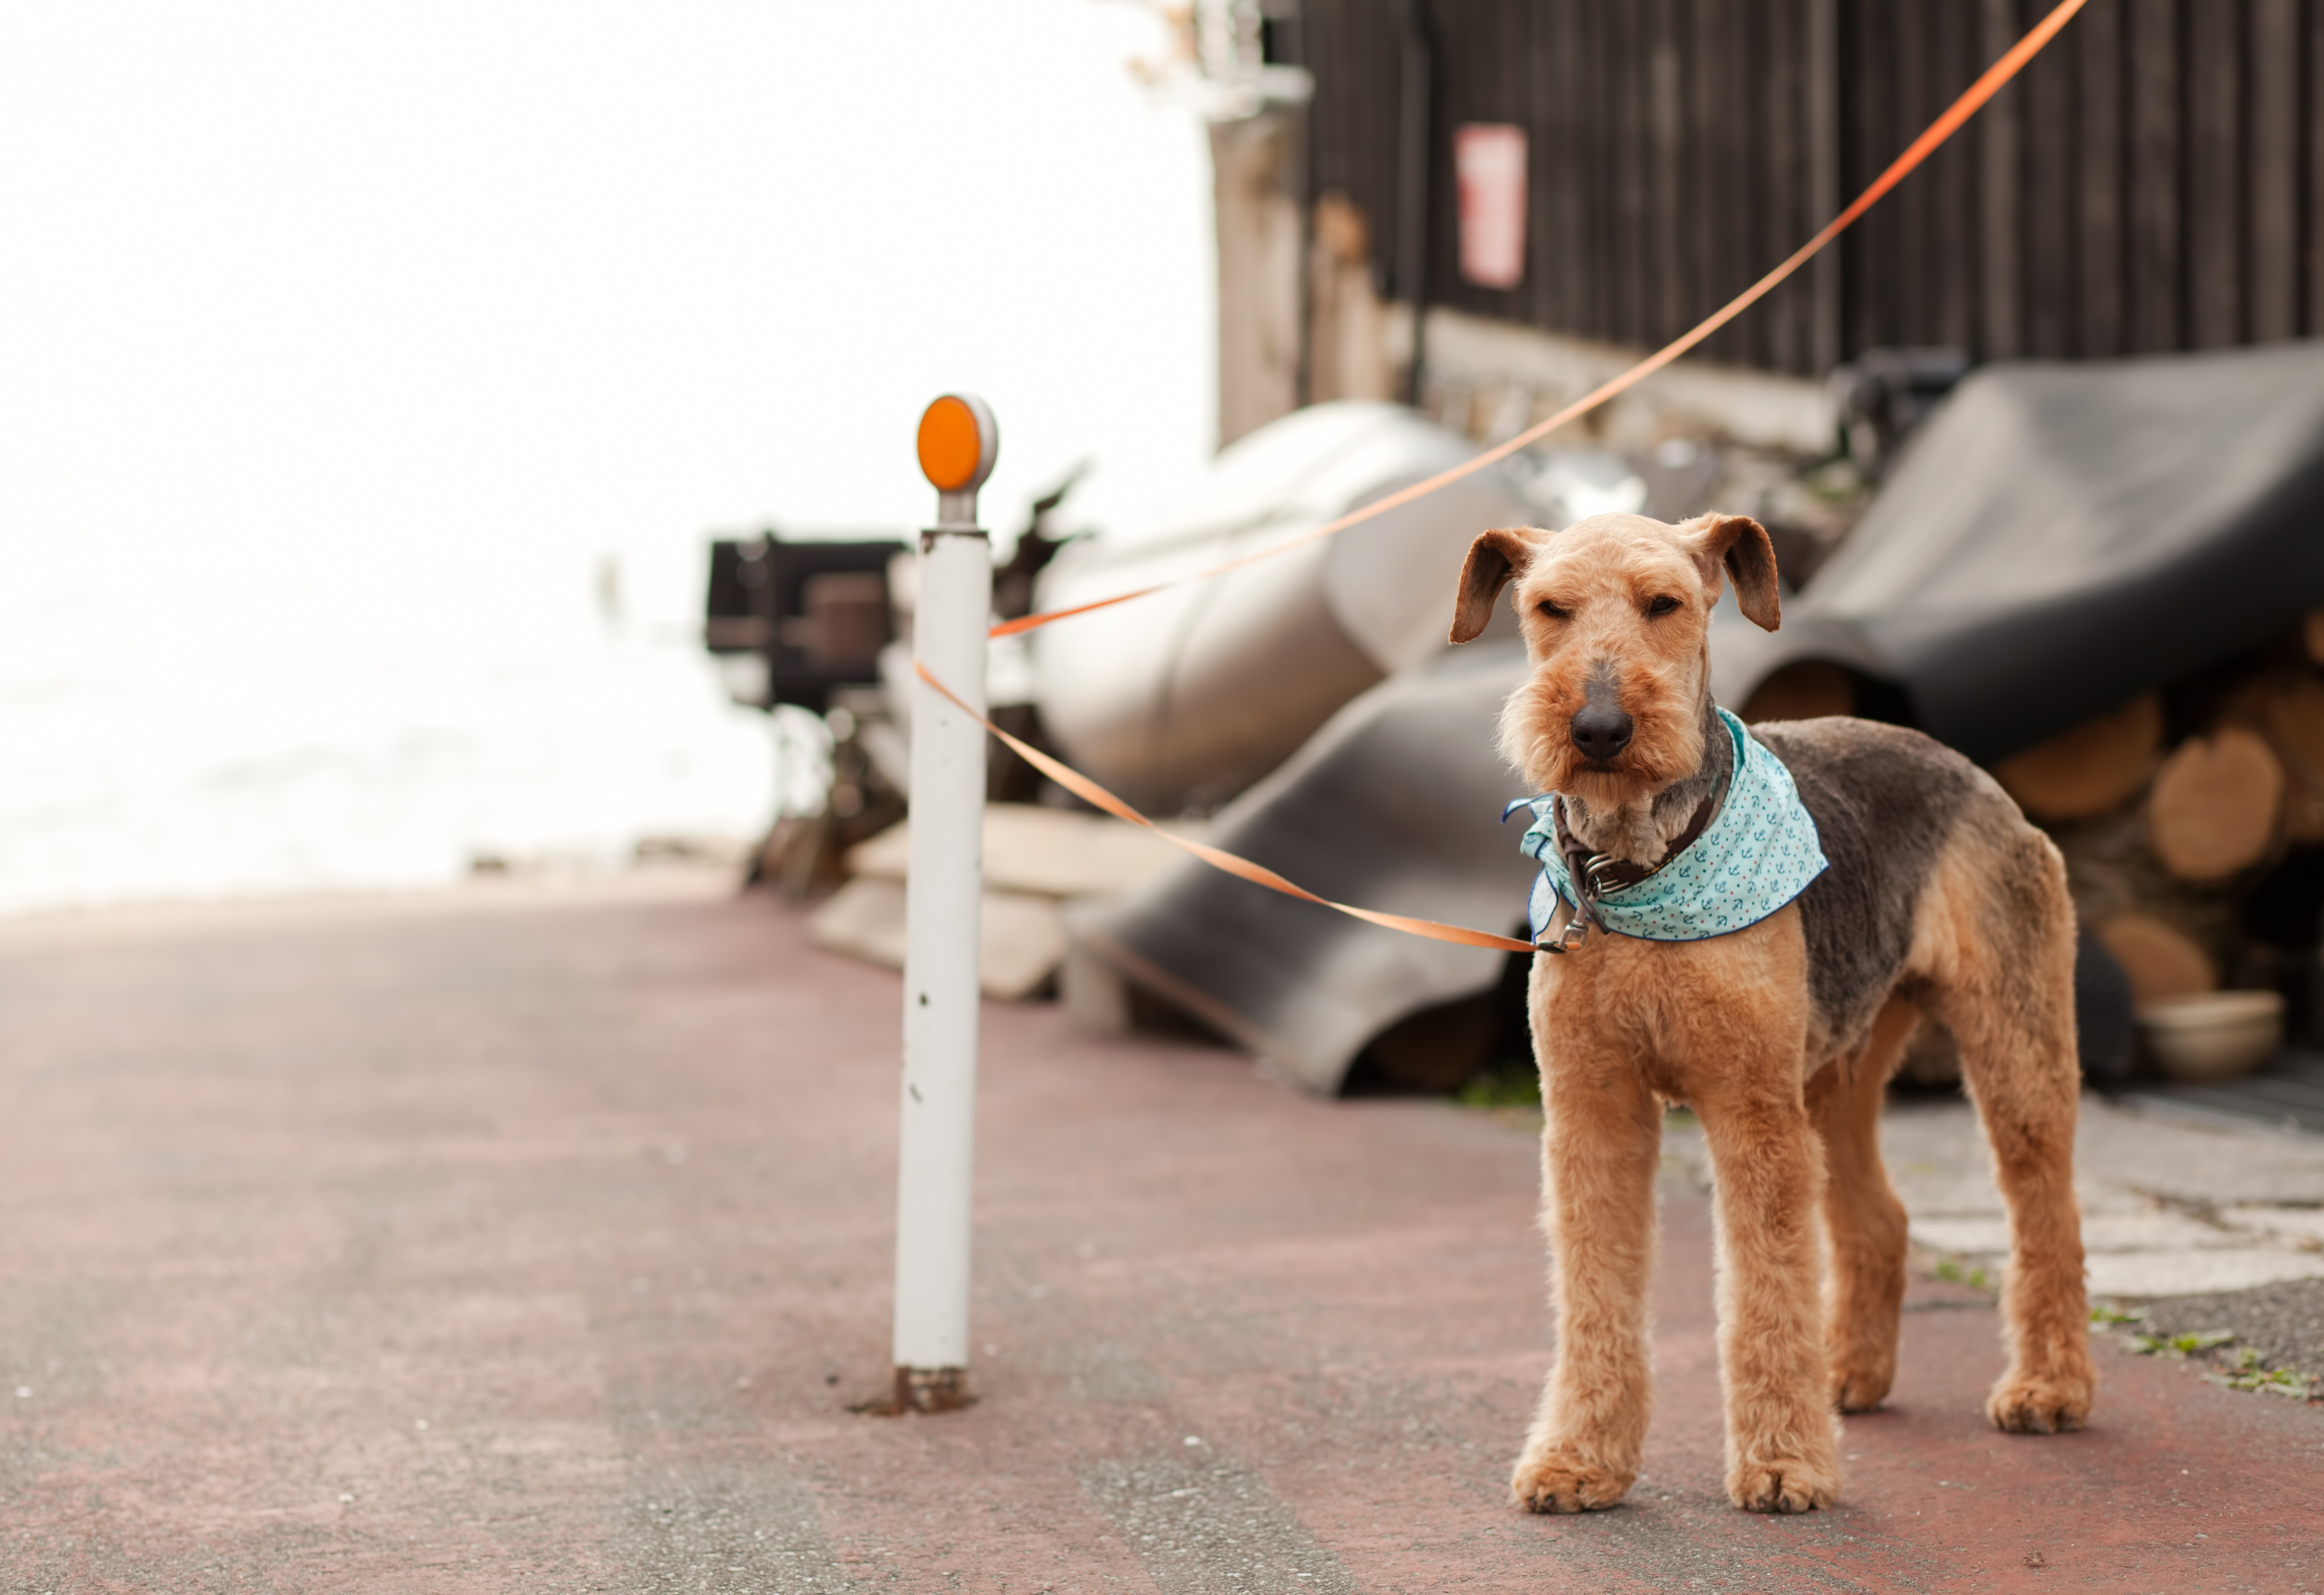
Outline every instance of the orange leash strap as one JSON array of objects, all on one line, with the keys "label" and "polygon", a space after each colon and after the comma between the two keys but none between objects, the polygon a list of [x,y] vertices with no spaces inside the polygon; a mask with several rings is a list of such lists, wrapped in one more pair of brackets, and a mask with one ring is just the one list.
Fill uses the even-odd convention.
[{"label": "orange leash strap", "polygon": [[1362,920],[1406,934],[1452,944],[1525,953],[1535,950],[1531,942],[1430,920],[1378,912],[1336,902],[1308,891],[1263,866],[1167,831],[1101,785],[998,727],[963,701],[917,659],[914,666],[919,678],[1052,779],[1083,799],[1117,817],[1146,828],[1165,840],[1220,870],[1273,890],[1325,907]]},{"label": "orange leash strap", "polygon": [[990,629],[993,637],[1022,633],[1069,617],[1122,604],[1183,583],[1222,575],[1325,538],[1415,501],[1511,456],[1630,388],[1688,352],[1797,272],[1923,161],[2018,72],[2082,7],[2087,0],[2065,0],[1995,62],[1843,211],[1784,261],[1687,333],[1538,424],[1456,466],[1384,497],[1325,525],[1258,551],[1177,577],[1100,599],[1002,622]]}]

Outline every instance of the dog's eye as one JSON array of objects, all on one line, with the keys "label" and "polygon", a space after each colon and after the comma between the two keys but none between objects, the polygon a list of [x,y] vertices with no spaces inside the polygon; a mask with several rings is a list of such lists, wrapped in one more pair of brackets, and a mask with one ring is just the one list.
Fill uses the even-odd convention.
[{"label": "dog's eye", "polygon": [[1651,600],[1646,606],[1646,613],[1650,616],[1663,616],[1676,611],[1680,606],[1679,600],[1668,595],[1658,595]]},{"label": "dog's eye", "polygon": [[1561,621],[1569,618],[1569,612],[1553,603],[1543,601],[1537,606],[1538,612],[1547,619]]}]

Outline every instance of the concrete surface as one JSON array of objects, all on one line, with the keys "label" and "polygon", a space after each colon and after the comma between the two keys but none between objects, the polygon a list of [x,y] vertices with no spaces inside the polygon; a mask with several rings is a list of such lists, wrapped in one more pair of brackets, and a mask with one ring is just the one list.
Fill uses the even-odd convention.
[{"label": "concrete surface", "polygon": [[[1108,895],[1134,889],[1181,862],[1186,855],[1154,833],[1098,814],[1025,804],[989,803],[982,829],[982,870],[987,889],[1060,899]],[[909,823],[907,819],[850,850],[844,862],[851,875],[901,882],[908,874]],[[1203,825],[1173,819],[1168,828],[1180,834],[1200,834]]]},{"label": "concrete surface", "polygon": [[1430,1102],[1317,1102],[1266,1083],[1234,1055],[1157,1040],[1077,1037],[1048,1006],[986,1011],[974,1409],[937,1419],[853,1416],[886,1375],[898,981],[808,947],[801,917],[761,901],[651,899],[436,903],[15,928],[0,955],[0,1590],[2175,1590],[2317,1589],[2324,1579],[2324,1413],[2204,1384],[2185,1367],[2106,1349],[2094,1426],[2069,1437],[2002,1437],[1983,1425],[1978,1400],[2002,1363],[1990,1306],[1966,1288],[1916,1285],[1893,1408],[1847,1424],[1848,1495],[1837,1510],[1775,1520],[1732,1512],[1720,1492],[1706,1203],[1672,1180],[1657,1290],[1661,1392],[1646,1473],[1625,1508],[1580,1518],[1533,1519],[1508,1506],[1505,1478],[1548,1355],[1531,1134],[1518,1122]]},{"label": "concrete surface", "polygon": [[[2151,1117],[2086,1094],[2077,1130],[2077,1179],[2094,1298],[2136,1298],[2200,1294],[2324,1276],[2324,1137]],[[1913,1241],[1931,1254],[1997,1271],[2007,1247],[2004,1211],[1972,1109],[1963,1100],[1908,1097],[1892,1104],[1882,1126],[1884,1155],[1910,1215]]]},{"label": "concrete surface", "polygon": [[[980,926],[980,978],[985,996],[1008,1000],[1027,998],[1054,981],[1069,954],[1065,905],[1077,899],[1106,896],[1134,888],[1185,858],[1184,853],[1151,832],[1098,815],[1020,804],[991,804],[985,809],[982,861],[984,885]],[[908,942],[905,881],[908,864],[909,823],[904,820],[850,850],[844,861],[852,878],[809,916],[810,939],[820,948],[892,970],[902,970]],[[1173,820],[1168,828],[1180,834],[1200,833],[1201,825]]]}]

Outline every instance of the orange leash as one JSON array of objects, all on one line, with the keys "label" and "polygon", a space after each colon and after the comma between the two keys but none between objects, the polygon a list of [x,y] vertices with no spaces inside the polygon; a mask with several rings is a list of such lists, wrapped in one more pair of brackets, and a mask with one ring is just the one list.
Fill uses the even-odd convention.
[{"label": "orange leash", "polygon": [[[1175,578],[1090,602],[1003,622],[990,628],[993,638],[1022,633],[1063,619],[1120,604],[1185,582],[1221,575],[1323,539],[1434,492],[1507,457],[1635,385],[1695,346],[1794,273],[1906,177],[2021,70],[2081,8],[2087,0],[2064,0],[1988,69],[1844,210],[1783,263],[1682,337],[1537,425],[1452,468],[1392,493],[1320,528],[1250,554]],[[1257,863],[1166,831],[1101,785],[1001,729],[974,711],[916,659],[914,668],[922,680],[1059,785],[1107,813],[1145,828],[1219,870],[1260,886],[1405,934],[1458,945],[1518,952],[1536,951],[1531,942],[1430,920],[1377,912],[1323,899]]]},{"label": "orange leash", "polygon": [[1995,62],[1841,213],[1784,261],[1687,333],[1543,421],[1456,466],[1384,497],[1325,525],[1263,549],[1176,577],[1100,599],[1002,622],[990,629],[993,638],[1022,633],[1060,620],[1129,602],[1183,583],[1222,575],[1328,537],[1418,499],[1508,457],[1630,388],[1688,352],[1796,272],[1923,162],[2019,71],[2080,10],[2087,0],[2065,0]]},{"label": "orange leash", "polygon": [[1403,933],[1458,945],[1519,952],[1534,951],[1531,942],[1425,919],[1388,914],[1342,904],[1314,894],[1260,865],[1167,831],[1101,785],[1010,734],[979,715],[916,659],[915,668],[919,678],[1052,779],[1091,804],[1120,818],[1143,827],[1216,868],[1259,885]]}]

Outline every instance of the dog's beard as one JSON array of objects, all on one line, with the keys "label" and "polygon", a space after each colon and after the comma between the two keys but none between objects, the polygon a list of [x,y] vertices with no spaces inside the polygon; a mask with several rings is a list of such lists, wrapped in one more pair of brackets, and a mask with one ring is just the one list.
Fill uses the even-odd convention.
[{"label": "dog's beard", "polygon": [[1623,707],[1633,718],[1633,740],[1609,766],[1585,759],[1571,740],[1570,720],[1583,700],[1581,690],[1544,671],[1528,678],[1504,705],[1499,730],[1500,751],[1536,791],[1562,793],[1569,798],[1569,821],[1584,844],[1646,863],[1660,862],[1670,836],[1687,821],[1671,828],[1656,815],[1655,797],[1700,769],[1705,757],[1704,712],[1700,691],[1683,695],[1677,683],[1654,678],[1626,685]]}]

